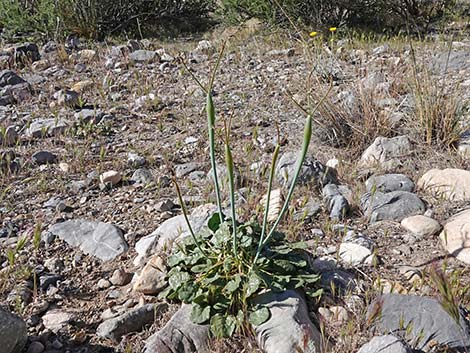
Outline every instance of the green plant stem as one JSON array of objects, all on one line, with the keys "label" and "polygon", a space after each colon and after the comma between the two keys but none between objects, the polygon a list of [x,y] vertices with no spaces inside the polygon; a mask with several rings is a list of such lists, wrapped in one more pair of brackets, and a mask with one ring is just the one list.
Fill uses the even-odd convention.
[{"label": "green plant stem", "polygon": [[266,238],[262,243],[260,253],[264,247],[269,241],[274,233],[275,230],[288,208],[290,200],[293,194],[294,189],[308,149],[311,138],[312,128],[312,119],[311,115],[307,115],[304,131],[304,136],[303,143],[300,155],[297,161],[296,169],[294,175],[289,191],[283,206],[278,216]]},{"label": "green plant stem", "polygon": [[268,187],[264,216],[261,235],[256,254],[252,264],[255,264],[263,247],[264,236],[265,236],[267,225],[268,216],[270,204],[271,193],[274,176],[275,172],[275,168],[280,148],[279,139],[278,137],[278,143],[275,148],[272,159]]},{"label": "green plant stem", "polygon": [[207,95],[207,101],[206,106],[208,122],[208,131],[209,137],[210,153],[211,165],[213,177],[216,196],[217,205],[220,219],[223,221],[223,215],[221,201],[220,190],[217,173],[217,169],[215,157],[215,121],[215,110],[211,92],[211,87],[208,88]]},{"label": "green plant stem", "polygon": [[200,246],[198,241],[193,230],[188,217],[186,209],[179,186],[176,180],[176,178],[173,178],[173,183],[174,181],[176,191],[180,205],[181,205],[182,211],[184,218],[194,242],[205,258],[207,258],[207,255]]},{"label": "green plant stem", "polygon": [[228,171],[229,187],[230,198],[232,219],[232,227],[233,247],[233,251],[235,258],[237,254],[237,244],[236,227],[237,229],[236,220],[235,198],[234,181],[234,168],[232,155],[229,143],[229,137],[228,139],[229,130],[227,130],[227,136],[225,146],[225,152],[227,171]]}]

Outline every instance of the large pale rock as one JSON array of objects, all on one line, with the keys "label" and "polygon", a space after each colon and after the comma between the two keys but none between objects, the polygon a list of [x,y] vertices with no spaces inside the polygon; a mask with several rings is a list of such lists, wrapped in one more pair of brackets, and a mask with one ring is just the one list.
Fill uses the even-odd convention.
[{"label": "large pale rock", "polygon": [[402,160],[411,154],[412,150],[411,144],[409,138],[406,136],[398,136],[393,138],[377,137],[371,146],[368,147],[363,153],[361,157],[360,164],[363,166],[379,166],[386,169],[392,169],[401,164]]},{"label": "large pale rock", "polygon": [[284,292],[268,292],[260,295],[255,299],[255,303],[266,306],[270,309],[271,315],[270,319],[266,322],[254,328],[259,347],[266,353],[290,353],[294,352],[315,353],[320,352],[321,334],[309,318],[307,306],[304,297],[296,291],[289,290]]},{"label": "large pale rock", "polygon": [[441,229],[441,225],[435,220],[429,217],[422,215],[414,215],[416,216],[407,217],[401,221],[401,226],[408,231],[415,235],[419,237],[424,237],[431,236],[437,233]]},{"label": "large pale rock", "polygon": [[117,171],[111,170],[112,171],[107,171],[101,174],[100,177],[100,182],[103,184],[109,184],[113,186],[117,184],[121,181],[122,177],[121,173]]},{"label": "large pale rock", "polygon": [[418,187],[432,194],[437,197],[441,197],[453,201],[470,201],[470,171],[459,169],[446,169],[442,170],[436,169],[431,169],[422,176],[418,181]]},{"label": "large pale rock", "polygon": [[27,332],[26,325],[21,318],[11,313],[0,307],[0,340],[1,346],[0,351],[3,353],[20,353],[25,345],[27,338]]},{"label": "large pale rock", "polygon": [[42,317],[42,321],[45,328],[50,330],[54,332],[57,332],[64,328],[64,326],[68,324],[77,317],[74,313],[58,309],[54,309],[49,311]]},{"label": "large pale rock", "polygon": [[470,264],[470,209],[468,209],[451,217],[446,223],[443,230],[440,235],[440,238],[445,249],[452,255],[461,261],[467,264]]},{"label": "large pale rock", "polygon": [[392,335],[386,335],[374,337],[367,343],[361,347],[357,353],[410,353],[410,350],[405,346],[401,340],[396,337]]},{"label": "large pale rock", "polygon": [[395,191],[387,193],[377,192],[373,194],[367,193],[361,197],[361,206],[366,216],[369,217],[371,223],[386,220],[400,221],[407,217],[425,212],[425,206],[421,199],[413,193],[402,191]]},{"label": "large pale rock", "polygon": [[384,174],[386,175],[374,176],[371,177],[365,182],[367,191],[373,191],[373,190],[382,192],[403,191],[413,192],[415,186],[413,182],[405,175],[401,174]]},{"label": "large pale rock", "polygon": [[[134,263],[136,266],[140,266],[144,265],[151,252],[155,252],[157,254],[169,250],[177,239],[182,239],[190,234],[189,230],[186,223],[183,215],[179,215],[165,221],[152,233],[140,239],[136,244],[136,249],[138,256],[134,259]],[[208,219],[216,212],[217,208],[214,204],[207,204],[196,207],[188,218],[191,224],[192,229],[196,233],[202,229],[202,227],[206,225]]]},{"label": "large pale rock", "polygon": [[429,351],[433,345],[439,344],[461,352],[470,349],[470,329],[462,311],[459,318],[458,322],[447,312],[438,300],[431,298],[407,295],[386,294],[377,298],[369,307],[367,316],[367,320],[373,320],[376,331],[386,334],[390,332],[403,332],[408,343],[414,343],[417,349]]},{"label": "large pale rock", "polygon": [[50,119],[40,119],[34,120],[26,131],[25,135],[32,137],[41,137],[45,136],[56,135],[62,133],[66,130],[68,126],[67,122],[61,119],[56,119],[52,118]]},{"label": "large pale rock", "polygon": [[182,353],[205,352],[209,351],[209,325],[198,325],[191,322],[190,317],[192,308],[191,305],[183,305],[173,316],[161,330],[150,337],[146,342],[143,353]]},{"label": "large pale rock", "polygon": [[166,310],[169,306],[164,303],[162,304],[147,304],[123,313],[123,314],[117,317],[106,320],[98,326],[97,331],[98,336],[116,341],[120,340],[125,334],[141,330],[145,325],[149,325],[153,323],[156,317]]},{"label": "large pale rock", "polygon": [[151,295],[159,293],[165,287],[166,283],[165,278],[167,271],[164,261],[160,256],[154,255],[144,267],[138,277],[133,286],[133,290],[147,295]]},{"label": "large pale rock", "polygon": [[117,257],[128,249],[128,246],[124,239],[122,231],[114,225],[101,222],[89,221],[81,219],[70,220],[52,225],[49,229],[49,232],[57,236],[68,243],[69,245],[79,247],[84,253],[98,257],[101,261],[110,261]]}]

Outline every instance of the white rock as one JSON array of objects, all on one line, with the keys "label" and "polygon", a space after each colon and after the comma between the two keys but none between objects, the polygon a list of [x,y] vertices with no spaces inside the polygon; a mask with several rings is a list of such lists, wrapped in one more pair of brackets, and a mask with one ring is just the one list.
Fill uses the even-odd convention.
[{"label": "white rock", "polygon": [[440,224],[435,220],[429,217],[422,215],[417,215],[415,216],[407,217],[401,221],[402,227],[408,231],[419,237],[431,236],[437,233],[441,228]]},{"label": "white rock", "polygon": [[166,285],[164,278],[167,272],[166,267],[163,260],[160,256],[154,255],[144,267],[134,283],[133,290],[136,292],[142,293],[147,295],[151,295],[159,293]]},{"label": "white rock", "polygon": [[419,179],[417,184],[420,189],[430,193],[439,198],[441,197],[451,201],[470,201],[470,171],[459,169],[445,169],[441,170],[437,169],[432,169],[427,172]]},{"label": "white rock", "polygon": [[350,242],[345,242],[340,244],[339,255],[343,262],[351,266],[355,266],[359,265],[363,263],[368,264],[372,264],[373,260],[373,255],[372,251],[368,248],[359,244],[354,243]]},{"label": "white rock", "polygon": [[467,264],[470,264],[470,209],[469,209],[455,215],[448,220],[444,226],[444,228],[440,235],[440,238],[445,249],[452,255],[461,261]]},{"label": "white rock", "polygon": [[370,166],[379,165],[386,169],[392,169],[401,164],[402,159],[403,159],[410,155],[411,151],[411,144],[409,138],[406,136],[398,136],[393,138],[377,137],[374,141],[363,153],[361,157],[360,164],[362,166]]},{"label": "white rock", "polygon": [[60,310],[56,309],[57,310],[52,310],[46,313],[42,318],[43,324],[45,328],[50,330],[54,332],[58,331],[75,318],[75,316],[73,313]]},{"label": "white rock", "polygon": [[122,177],[120,172],[112,170],[110,171],[104,172],[104,173],[100,175],[100,181],[102,184],[106,184],[109,183],[114,186],[120,182]]}]

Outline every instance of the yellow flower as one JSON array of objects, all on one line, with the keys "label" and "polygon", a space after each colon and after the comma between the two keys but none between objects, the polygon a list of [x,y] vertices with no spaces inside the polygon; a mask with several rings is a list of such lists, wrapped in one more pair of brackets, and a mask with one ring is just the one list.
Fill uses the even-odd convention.
[{"label": "yellow flower", "polygon": [[318,35],[318,32],[314,31],[313,31],[309,33],[309,35],[312,39],[313,38]]},{"label": "yellow flower", "polygon": [[329,28],[330,32],[335,32],[337,29],[337,27],[331,27]]}]

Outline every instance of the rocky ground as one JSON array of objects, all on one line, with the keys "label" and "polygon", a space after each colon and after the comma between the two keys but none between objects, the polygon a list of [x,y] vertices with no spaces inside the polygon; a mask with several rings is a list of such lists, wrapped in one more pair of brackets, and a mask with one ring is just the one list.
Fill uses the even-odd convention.
[{"label": "rocky ground", "polygon": [[[470,41],[454,39],[450,52],[447,42],[435,39],[424,42],[389,39],[382,42],[312,38],[304,42],[251,25],[214,31],[204,40],[184,40],[162,43],[148,40],[113,43],[87,43],[71,38],[64,43],[4,44],[0,51],[0,214],[0,296],[5,310],[0,311],[0,340],[9,352],[49,353],[80,352],[187,352],[198,350],[234,352],[318,352],[321,345],[326,352],[378,352],[384,346],[391,352],[470,350],[470,284],[470,119],[468,107],[470,80]],[[237,199],[241,219],[248,219],[257,211],[267,183],[266,171],[280,131],[282,150],[276,173],[276,192],[285,196],[302,137],[305,112],[311,112],[319,97],[329,94],[315,117],[314,137],[283,229],[291,240],[304,240],[315,259],[312,264],[321,275],[325,293],[319,303],[307,303],[297,291],[269,296],[273,317],[251,336],[207,343],[207,329],[190,323],[187,308],[157,300],[157,295],[165,286],[165,257],[174,241],[188,233],[170,177],[176,173],[194,229],[201,228],[213,211],[214,195],[210,178],[204,95],[193,76],[206,84],[223,41],[227,42],[213,91],[218,117],[217,129],[222,131],[223,120],[232,119],[232,141],[239,191]],[[436,104],[455,128],[450,140],[428,143],[419,116],[433,114]],[[459,122],[452,119],[458,109]],[[373,320],[379,306],[379,320]],[[14,311],[25,321],[10,315]]]}]

